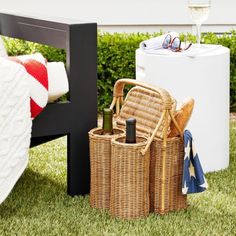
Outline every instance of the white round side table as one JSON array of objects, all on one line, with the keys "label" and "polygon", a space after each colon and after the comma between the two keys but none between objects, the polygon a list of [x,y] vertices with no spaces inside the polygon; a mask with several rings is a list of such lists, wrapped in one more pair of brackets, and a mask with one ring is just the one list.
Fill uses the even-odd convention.
[{"label": "white round side table", "polygon": [[192,116],[187,127],[191,132],[195,141],[195,145],[201,161],[202,166],[205,172],[217,171],[228,167],[229,163],[229,77],[230,53],[228,48],[220,46],[215,49],[194,57],[189,57],[180,53],[172,53],[168,55],[149,54],[140,49],[136,49],[136,79],[144,82],[164,88],[176,99],[179,105],[187,97],[191,97],[195,99],[195,104]]}]

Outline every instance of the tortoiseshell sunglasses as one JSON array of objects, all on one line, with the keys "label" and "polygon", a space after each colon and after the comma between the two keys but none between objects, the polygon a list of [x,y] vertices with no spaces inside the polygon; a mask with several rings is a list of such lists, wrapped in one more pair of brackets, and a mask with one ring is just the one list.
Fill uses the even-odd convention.
[{"label": "tortoiseshell sunglasses", "polygon": [[165,38],[162,45],[163,48],[166,49],[170,48],[172,51],[177,52],[178,52],[189,49],[192,44],[193,43],[191,43],[184,48],[181,48],[181,41],[179,37],[176,37],[172,39],[172,37],[169,33]]}]

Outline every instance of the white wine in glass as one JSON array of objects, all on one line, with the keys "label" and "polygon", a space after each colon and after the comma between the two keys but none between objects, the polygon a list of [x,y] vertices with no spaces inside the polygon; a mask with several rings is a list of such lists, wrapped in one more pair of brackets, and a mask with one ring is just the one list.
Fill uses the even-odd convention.
[{"label": "white wine in glass", "polygon": [[211,1],[209,0],[189,0],[188,3],[188,7],[189,7],[192,18],[192,19],[196,25],[197,29],[197,45],[200,46],[201,38],[201,27],[202,23],[206,21],[209,15],[210,8],[211,4]]}]

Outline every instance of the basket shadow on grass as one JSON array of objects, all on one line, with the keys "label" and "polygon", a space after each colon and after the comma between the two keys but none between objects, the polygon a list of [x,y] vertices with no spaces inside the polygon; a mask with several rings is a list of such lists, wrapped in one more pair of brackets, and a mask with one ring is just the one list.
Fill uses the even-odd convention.
[{"label": "basket shadow on grass", "polygon": [[14,188],[10,195],[3,204],[0,205],[0,233],[7,232],[6,235],[13,234],[29,235],[30,232],[36,235],[61,235],[65,234],[82,235],[160,235],[160,231],[164,235],[185,235],[194,233],[194,235],[234,235],[236,218],[236,190],[235,186],[236,166],[236,124],[235,122],[231,132],[231,158],[230,167],[226,170],[207,174],[207,179],[210,186],[209,190],[203,193],[189,196],[189,201],[190,205],[187,210],[171,213],[164,216],[160,216],[152,213],[147,218],[129,221],[119,220],[110,217],[107,211],[102,211],[90,208],[88,195],[84,197],[81,196],[72,198],[66,194],[66,154],[65,139],[50,143],[36,149],[31,150],[29,166]]},{"label": "basket shadow on grass", "polygon": [[[131,231],[131,235],[135,235],[135,231],[138,235],[139,230],[150,233],[150,235],[164,228],[169,229],[165,232],[174,233],[176,229],[178,233],[191,233],[191,229],[197,229],[202,224],[206,227],[207,224],[202,222],[204,220],[199,217],[204,215],[204,219],[209,223],[209,227],[220,227],[218,226],[214,226],[216,219],[221,219],[219,222],[222,228],[222,219],[235,219],[234,213],[230,213],[230,208],[226,208],[222,205],[218,206],[212,202],[212,210],[207,205],[209,202],[209,194],[201,194],[201,196],[190,198],[190,205],[188,209],[161,216],[151,213],[148,218],[128,221],[110,218],[107,211],[102,211],[90,208],[88,201],[89,197],[79,197],[83,202],[84,208],[80,211],[78,206],[76,207],[77,213],[72,215],[78,219],[84,218],[87,221],[88,225],[94,224],[95,221],[98,221],[98,232],[104,230],[118,235],[120,229],[124,227],[124,232]],[[24,217],[31,218],[36,216],[35,211],[39,211],[38,214],[42,215],[48,215],[49,211],[56,211],[55,213],[51,212],[51,216],[68,211],[72,211],[78,202],[78,198],[72,198],[66,194],[66,182],[61,184],[45,176],[28,168],[17,184],[14,190],[4,204],[0,206],[0,215],[2,220],[7,219]],[[184,229],[185,224],[192,224],[190,229]],[[219,198],[228,198],[227,194],[223,194]],[[199,229],[198,232],[203,233],[204,229]],[[179,220],[183,217],[185,221]],[[93,226],[91,231],[95,232]],[[102,229],[105,223],[106,228]],[[204,199],[206,199],[206,203],[204,205]],[[56,205],[56,209],[54,209],[54,204]],[[231,233],[231,229],[227,229]],[[144,228],[142,230],[138,227]],[[87,233],[89,232],[85,229],[84,229]]]},{"label": "basket shadow on grass", "polygon": [[[35,171],[29,168],[27,168],[25,172],[20,179],[12,192],[6,202],[0,205],[0,216],[4,218],[13,214],[15,214],[21,210],[29,213],[32,211],[32,207],[40,209],[40,205],[43,203],[47,204],[52,202],[62,201],[64,204],[75,198],[68,196],[66,192],[66,178],[63,182],[56,181],[48,176]],[[211,173],[207,174],[210,183],[210,187],[214,184],[214,190],[221,192],[221,198],[226,199],[235,197],[235,193],[229,190],[227,185],[224,184],[217,180],[223,179],[227,179],[229,183],[233,180],[231,176],[233,175],[235,171],[233,165],[230,165],[227,171],[223,170],[216,173]],[[183,212],[200,211],[204,211],[196,205],[190,203],[193,203],[190,201],[188,208],[184,210],[174,213],[169,214],[169,216],[178,214],[179,212]],[[203,204],[205,196],[208,196],[207,192],[200,195],[204,198],[201,199]],[[90,208],[90,210],[94,210],[95,212],[106,213],[107,211],[102,211]],[[86,199],[86,204],[89,204],[89,196],[81,198]],[[218,182],[218,186],[213,183]],[[231,215],[226,212],[225,211],[224,214]],[[193,195],[189,195],[191,199]],[[3,216],[1,213],[5,211]],[[217,212],[213,213],[217,215]],[[223,195],[222,190],[224,193]]]}]

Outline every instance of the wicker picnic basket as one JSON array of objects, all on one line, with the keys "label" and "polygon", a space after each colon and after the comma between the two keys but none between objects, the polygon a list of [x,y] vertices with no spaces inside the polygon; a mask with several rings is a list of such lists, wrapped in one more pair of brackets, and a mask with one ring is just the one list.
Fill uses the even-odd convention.
[{"label": "wicker picnic basket", "polygon": [[[160,214],[164,214],[168,212],[183,209],[187,207],[187,200],[186,195],[182,195],[181,188],[184,154],[183,135],[174,117],[174,113],[176,108],[176,103],[166,90],[156,87],[131,79],[120,79],[115,83],[113,94],[113,100],[110,108],[113,109],[116,105],[116,112],[117,126],[121,128],[125,128],[125,120],[130,117],[136,118],[137,122],[137,131],[150,137],[146,146],[142,151],[143,155],[150,148],[150,183],[149,187],[150,199],[150,210]],[[172,120],[180,134],[180,137],[168,138],[169,128],[171,120]],[[125,84],[135,85],[127,94],[125,101],[123,99],[123,92]],[[123,103],[121,110],[119,106]]]},{"label": "wicker picnic basket", "polygon": [[125,219],[131,219],[143,217],[147,216],[149,213],[149,209],[150,205],[149,200],[149,173],[150,153],[150,149],[147,150],[143,156],[142,151],[147,144],[148,140],[146,137],[141,136],[137,136],[135,144],[129,144],[125,143],[125,135],[117,138],[112,139],[111,144],[112,148],[111,163],[111,187],[110,210],[110,214],[114,217]]},{"label": "wicker picnic basket", "polygon": [[110,184],[111,152],[111,139],[124,133],[123,129],[115,128],[113,130],[114,135],[107,135],[109,134],[104,135],[102,134],[103,130],[100,128],[95,128],[90,131],[89,134],[90,158],[90,205],[95,208],[104,209],[109,209],[110,199]]}]

